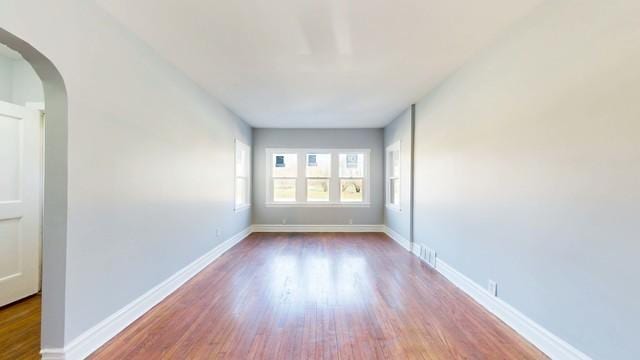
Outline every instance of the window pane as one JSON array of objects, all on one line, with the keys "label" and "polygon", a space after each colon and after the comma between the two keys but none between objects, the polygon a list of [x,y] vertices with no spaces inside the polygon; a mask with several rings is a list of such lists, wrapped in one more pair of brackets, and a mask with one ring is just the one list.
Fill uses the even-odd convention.
[{"label": "window pane", "polygon": [[330,177],[331,163],[331,154],[306,154],[306,177]]},{"label": "window pane", "polygon": [[329,179],[307,179],[307,201],[329,201]]},{"label": "window pane", "polygon": [[395,205],[399,205],[400,201],[399,197],[400,195],[400,179],[391,179],[390,182],[390,204]]},{"label": "window pane", "polygon": [[235,164],[236,172],[236,176],[247,177],[248,175],[246,169],[247,171],[247,153],[243,146],[242,146],[238,144],[236,147],[236,166]]},{"label": "window pane", "polygon": [[351,179],[347,180],[343,179],[340,182],[340,200],[343,202],[363,202],[363,179]]},{"label": "window pane", "polygon": [[274,201],[279,202],[296,202],[296,179],[273,179],[273,193]]},{"label": "window pane", "polygon": [[297,154],[274,154],[272,161],[272,177],[297,177]]},{"label": "window pane", "polygon": [[239,206],[248,204],[247,193],[247,179],[245,178],[236,178],[235,191],[235,202],[236,206]]},{"label": "window pane", "polygon": [[399,151],[392,151],[390,154],[391,167],[391,171],[390,176],[393,177],[400,177],[400,166]]},{"label": "window pane", "polygon": [[363,165],[364,161],[364,154],[361,153],[357,154],[339,154],[339,177],[364,177]]}]

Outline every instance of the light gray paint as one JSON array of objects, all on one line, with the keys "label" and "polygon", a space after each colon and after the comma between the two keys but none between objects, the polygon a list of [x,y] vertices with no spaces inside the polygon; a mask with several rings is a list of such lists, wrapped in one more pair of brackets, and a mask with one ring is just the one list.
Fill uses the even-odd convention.
[{"label": "light gray paint", "polygon": [[29,63],[21,59],[17,59],[5,56],[0,54],[0,100],[20,105],[23,105],[28,102],[44,102],[44,97],[42,83],[38,76]]},{"label": "light gray paint", "polygon": [[[286,218],[286,224],[311,225],[339,225],[348,224],[349,219],[353,219],[353,224],[382,224],[384,203],[383,194],[383,129],[253,129],[253,223],[258,224],[282,224],[282,219]],[[265,207],[265,191],[266,157],[265,152],[267,148],[346,148],[371,149],[370,161],[371,167],[371,206],[367,208],[287,208]]]},{"label": "light gray paint", "polygon": [[[49,217],[62,216],[66,224],[67,236],[45,242],[45,309],[51,308],[48,298],[55,292],[61,293],[65,310],[55,307],[46,316],[57,319],[43,325],[43,345],[51,347],[62,346],[141,295],[229,237],[250,225],[250,211],[234,213],[234,137],[251,144],[251,129],[244,123],[128,33],[93,3],[80,0],[63,0],[50,3],[34,0],[4,0],[0,14],[0,22],[6,30],[25,40],[48,56],[57,67],[65,81],[68,94],[68,133],[64,122],[48,124],[47,135],[47,167],[59,164],[62,177],[47,177],[48,187],[68,183],[68,189],[49,194],[52,200],[61,195],[60,202],[68,201],[68,218],[63,210]],[[48,113],[50,100],[56,105],[55,93],[45,84]],[[215,228],[222,229],[222,236],[216,239]],[[68,152],[63,151],[68,136]],[[47,271],[57,266],[56,274]],[[58,329],[62,321],[65,329]],[[60,279],[60,270],[66,274]]]},{"label": "light gray paint", "polygon": [[[412,144],[411,139],[411,120],[412,112],[410,107],[392,121],[388,126],[384,128],[384,149],[400,140],[401,164],[401,210],[392,209],[385,206],[384,210],[385,218],[385,225],[402,236],[405,240],[410,240],[411,236],[410,230],[411,222],[411,149]],[[385,198],[387,189],[385,184]],[[386,184],[386,172],[385,174],[385,182]]]},{"label": "light gray paint", "polygon": [[639,359],[640,355],[637,338],[640,333],[640,289],[638,259],[640,252],[640,104],[640,2],[634,0],[596,1],[551,1],[417,104],[416,144],[415,239],[437,250],[439,257],[484,287],[489,279],[497,280],[501,298],[555,334],[596,359]]}]

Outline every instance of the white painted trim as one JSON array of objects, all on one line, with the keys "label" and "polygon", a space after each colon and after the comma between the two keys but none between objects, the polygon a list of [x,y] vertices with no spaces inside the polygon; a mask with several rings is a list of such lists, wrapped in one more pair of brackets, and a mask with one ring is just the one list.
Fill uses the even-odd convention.
[{"label": "white painted trim", "polygon": [[384,233],[387,235],[408,251],[412,252],[411,251],[412,245],[411,247],[411,242],[392,229],[386,226],[384,226]]},{"label": "white painted trim", "polygon": [[265,207],[296,207],[319,208],[317,207],[325,208],[329,207],[340,208],[366,208],[371,206],[371,203],[353,202],[341,202],[337,203],[325,202],[272,202],[268,203],[265,203]]},{"label": "white painted trim", "polygon": [[51,349],[42,349],[41,354],[43,360],[77,360],[84,359],[101,346],[172,293],[225,252],[244,239],[253,231],[249,227],[220,244],[173,275],[121,309],[88,330],[67,344],[64,349],[57,348]]},{"label": "white painted trim", "polygon": [[[591,358],[544,328],[501,299],[492,295],[482,287],[455,269],[439,258],[436,258],[436,270],[473,299],[480,305],[504,322],[524,338],[552,359],[557,360],[591,360]],[[413,254],[420,258],[417,247],[411,250]]]},{"label": "white painted trim", "polygon": [[384,232],[384,225],[283,225],[261,224],[254,224],[252,228],[252,232]]}]

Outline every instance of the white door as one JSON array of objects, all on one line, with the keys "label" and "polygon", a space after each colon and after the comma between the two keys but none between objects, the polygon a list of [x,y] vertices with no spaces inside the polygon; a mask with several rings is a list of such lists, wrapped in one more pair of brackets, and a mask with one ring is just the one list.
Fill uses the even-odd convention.
[{"label": "white door", "polygon": [[0,306],[7,304],[38,292],[40,283],[41,214],[42,146],[41,116],[39,111],[0,101]]}]

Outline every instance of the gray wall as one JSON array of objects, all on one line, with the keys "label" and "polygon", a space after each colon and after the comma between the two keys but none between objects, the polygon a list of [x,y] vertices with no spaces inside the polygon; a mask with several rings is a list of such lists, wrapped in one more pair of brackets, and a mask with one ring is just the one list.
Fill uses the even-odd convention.
[{"label": "gray wall", "polygon": [[408,108],[384,128],[384,147],[391,145],[400,140],[401,164],[401,190],[400,188],[401,196],[400,210],[384,207],[384,222],[386,226],[402,236],[405,240],[410,240],[411,212],[410,204],[411,200],[411,135],[411,119],[412,113],[411,108]]},{"label": "gray wall", "polygon": [[20,105],[24,105],[27,102],[44,102],[44,94],[41,81],[29,63],[21,59],[13,59],[0,55],[0,101],[4,101]]},{"label": "gray wall", "polygon": [[416,145],[415,240],[436,249],[439,257],[485,288],[489,278],[498,281],[500,297],[555,334],[596,359],[639,359],[638,335],[640,331],[640,289],[638,259],[640,252],[640,27],[640,1],[572,1],[564,0],[546,3],[529,18],[417,104]]},{"label": "gray wall", "polygon": [[[0,22],[5,29],[28,42],[48,56],[63,76],[68,94],[68,153],[47,154],[48,160],[55,155],[68,158],[68,211],[66,240],[54,244],[67,247],[55,249],[65,255],[58,258],[66,275],[64,279],[47,275],[53,265],[51,243],[45,243],[45,295],[45,302],[55,290],[66,295],[65,313],[50,317],[64,318],[64,331],[58,331],[59,321],[45,323],[43,330],[43,346],[60,347],[132,301],[229,237],[250,225],[250,210],[234,214],[234,136],[250,144],[252,129],[134,38],[93,3],[81,0],[62,0],[50,3],[34,0],[4,0],[0,14]],[[66,137],[67,132],[54,128],[47,128],[48,151],[50,136]],[[221,228],[222,236],[216,237],[215,228]]]},{"label": "gray wall", "polygon": [[[258,224],[282,224],[282,218],[286,219],[287,224],[309,225],[328,224],[335,225],[348,224],[348,219],[353,219],[353,224],[382,224],[384,203],[383,194],[383,129],[253,129],[253,223]],[[366,148],[371,149],[371,207],[365,208],[285,208],[265,207],[265,166],[265,148]]]}]

